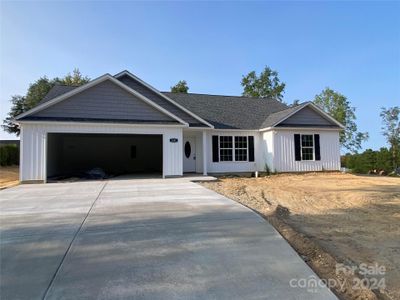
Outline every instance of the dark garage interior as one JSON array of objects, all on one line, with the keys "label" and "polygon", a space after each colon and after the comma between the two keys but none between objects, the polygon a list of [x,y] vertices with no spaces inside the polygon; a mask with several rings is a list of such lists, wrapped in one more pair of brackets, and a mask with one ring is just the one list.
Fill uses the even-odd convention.
[{"label": "dark garage interior", "polygon": [[120,134],[86,134],[64,133],[49,133],[47,145],[47,179],[59,179],[71,177],[80,177],[87,178],[91,170],[96,169],[104,170],[106,177],[111,177],[129,174],[147,174],[162,175],[162,135],[142,135]]}]

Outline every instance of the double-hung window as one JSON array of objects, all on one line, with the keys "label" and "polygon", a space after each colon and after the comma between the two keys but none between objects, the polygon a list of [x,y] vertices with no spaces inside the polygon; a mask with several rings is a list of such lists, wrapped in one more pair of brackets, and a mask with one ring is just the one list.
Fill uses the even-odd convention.
[{"label": "double-hung window", "polygon": [[314,160],[314,136],[312,135],[301,135],[301,160]]},{"label": "double-hung window", "polygon": [[247,141],[247,136],[235,136],[235,161],[247,161],[247,148],[248,150]]},{"label": "double-hung window", "polygon": [[248,136],[219,136],[219,161],[248,161]]},{"label": "double-hung window", "polygon": [[231,136],[220,136],[220,145],[219,149],[220,161],[233,161],[233,137]]}]

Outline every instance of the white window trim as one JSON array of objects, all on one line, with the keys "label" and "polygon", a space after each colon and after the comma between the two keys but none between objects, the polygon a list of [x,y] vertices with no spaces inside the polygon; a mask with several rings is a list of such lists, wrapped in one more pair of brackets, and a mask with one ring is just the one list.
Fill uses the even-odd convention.
[{"label": "white window trim", "polygon": [[[300,134],[300,147],[301,161],[307,162],[314,161],[315,161],[315,136],[314,134],[309,134],[310,133],[306,134]],[[303,157],[303,151],[302,153],[303,148],[307,148],[312,148],[313,152],[312,150],[313,159],[308,160],[304,160]],[[302,142],[302,136],[309,136],[311,135],[312,137],[313,146],[305,146],[303,147]]]},{"label": "white window trim", "polygon": [[[218,138],[218,150],[219,162],[220,162],[227,163],[225,162],[231,163],[229,162],[234,162],[234,151],[233,153],[234,145],[234,137],[230,135],[219,135]],[[232,139],[232,148],[229,148],[221,147],[221,137],[231,137]],[[221,150],[232,150],[232,160],[230,161],[225,160],[223,161],[221,159]]]},{"label": "white window trim", "polygon": [[[244,135],[218,135],[218,163],[248,163],[249,161],[248,136]],[[246,139],[246,146],[247,144],[246,151],[246,160],[236,161],[235,158],[235,138],[236,136],[241,137],[245,137]],[[230,161],[221,161],[221,157],[220,150],[223,149],[232,149],[232,160]],[[232,137],[232,148],[222,148],[220,147],[221,143],[221,137],[225,137],[227,136]],[[245,149],[243,148],[237,148],[240,149]]]},{"label": "white window trim", "polygon": [[[248,136],[234,136],[233,141],[234,142],[233,145],[233,157],[235,162],[248,162],[249,157],[248,148],[249,147],[248,142]],[[235,143],[235,138],[238,137],[244,137],[246,141],[246,148],[244,148],[240,147],[236,148]],[[246,160],[236,160],[236,149],[242,150],[245,149],[246,151]]]}]

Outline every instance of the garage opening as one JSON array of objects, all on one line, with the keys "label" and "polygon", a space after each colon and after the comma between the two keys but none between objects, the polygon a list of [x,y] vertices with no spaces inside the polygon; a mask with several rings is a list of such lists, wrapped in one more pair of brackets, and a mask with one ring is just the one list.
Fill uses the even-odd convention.
[{"label": "garage opening", "polygon": [[87,134],[65,133],[49,133],[47,144],[47,180],[62,179],[70,177],[87,178],[93,178],[93,172],[102,173],[101,170],[105,173],[106,178],[124,175],[133,174],[162,176],[162,135],[142,135],[120,134]]}]

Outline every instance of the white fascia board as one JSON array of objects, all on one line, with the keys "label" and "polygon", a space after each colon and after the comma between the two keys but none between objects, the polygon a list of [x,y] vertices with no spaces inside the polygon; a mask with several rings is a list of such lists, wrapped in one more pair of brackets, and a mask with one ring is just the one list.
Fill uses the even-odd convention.
[{"label": "white fascia board", "polygon": [[296,131],[301,130],[308,131],[306,130],[313,131],[340,131],[344,129],[340,128],[335,128],[317,127],[267,127],[269,128],[260,129],[261,132],[272,131]]},{"label": "white fascia board", "polygon": [[24,121],[18,121],[18,124],[25,125],[23,124],[42,125],[72,125],[70,124],[79,125],[90,125],[94,124],[98,125],[117,126],[123,126],[149,128],[147,127],[178,128],[188,128],[188,126],[187,125],[179,124],[146,124],[124,123],[104,122],[96,121],[92,122],[70,121],[26,121],[22,120]]},{"label": "white fascia board", "polygon": [[257,131],[261,131],[260,132],[274,130],[274,128],[272,127],[265,127],[267,128],[262,128]]},{"label": "white fascia board", "polygon": [[234,131],[241,132],[245,132],[243,131],[249,132],[253,131],[256,132],[260,131],[257,129],[214,129],[214,131],[231,131],[236,132]]},{"label": "white fascia board", "polygon": [[173,114],[158,105],[149,99],[126,85],[109,74],[105,74],[88,83],[76,88],[71,91],[57,97],[51,100],[33,108],[22,114],[16,117],[16,121],[17,120],[33,113],[40,111],[75,95],[104,81],[109,80],[133,95],[167,115],[176,120],[182,124],[189,126],[189,124]]},{"label": "white fascia board", "polygon": [[204,127],[189,127],[184,130],[189,131],[191,130],[196,131],[200,131],[205,130],[210,131],[215,130],[214,128]]},{"label": "white fascia board", "polygon": [[174,101],[165,95],[149,84],[145,82],[133,74],[126,70],[125,70],[113,76],[116,78],[122,77],[122,76],[126,75],[139,82],[154,92],[168,101],[188,114],[199,121],[212,128],[214,128],[214,126],[200,117],[184,107]]}]

